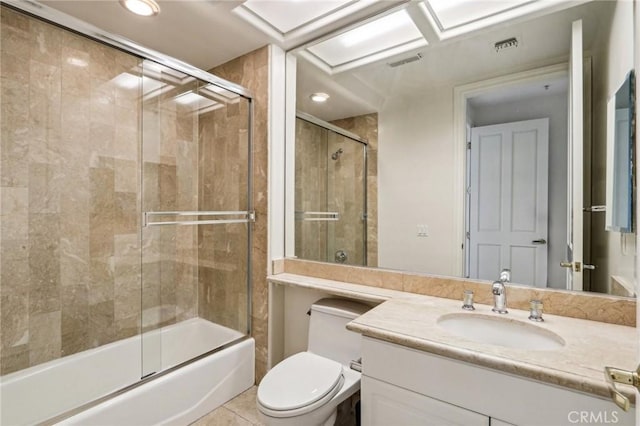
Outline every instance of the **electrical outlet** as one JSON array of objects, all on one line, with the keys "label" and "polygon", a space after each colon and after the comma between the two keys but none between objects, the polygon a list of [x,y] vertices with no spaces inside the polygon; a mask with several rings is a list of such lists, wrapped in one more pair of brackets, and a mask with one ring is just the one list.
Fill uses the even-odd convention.
[{"label": "electrical outlet", "polygon": [[419,224],[418,226],[417,224],[417,236],[420,237],[428,237],[429,235],[428,230],[428,226],[423,224]]}]

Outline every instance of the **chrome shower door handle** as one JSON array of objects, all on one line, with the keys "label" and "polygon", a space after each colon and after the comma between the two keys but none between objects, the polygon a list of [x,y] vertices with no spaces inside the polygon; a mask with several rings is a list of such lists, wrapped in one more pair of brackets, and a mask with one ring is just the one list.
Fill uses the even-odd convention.
[{"label": "chrome shower door handle", "polygon": [[629,371],[611,367],[605,367],[604,372],[606,380],[608,384],[612,400],[621,408],[625,411],[628,411],[630,407],[630,399],[618,390],[616,383],[619,383],[633,386],[640,391],[640,365],[636,371]]}]

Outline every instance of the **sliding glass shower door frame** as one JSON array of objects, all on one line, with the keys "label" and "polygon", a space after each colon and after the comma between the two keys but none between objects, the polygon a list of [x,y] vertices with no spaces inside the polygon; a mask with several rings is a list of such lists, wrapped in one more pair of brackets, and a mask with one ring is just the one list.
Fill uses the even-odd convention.
[{"label": "sliding glass shower door frame", "polygon": [[[368,194],[368,181],[367,177],[368,163],[367,155],[368,141],[360,136],[304,112],[296,111],[296,118],[303,121],[318,127],[326,131],[343,137],[352,142],[362,146],[362,195],[362,214],[360,218],[362,226],[362,262],[355,263],[356,265],[367,266],[367,248]],[[296,211],[295,221],[325,222],[330,227],[332,222],[338,222],[341,218],[341,213],[332,209],[326,210],[320,211]],[[339,262],[338,258],[338,252],[332,254],[327,240],[326,252],[326,259],[312,259],[321,261],[334,262]],[[338,159],[342,152],[332,153],[337,156],[334,160]],[[327,190],[325,205],[328,206],[329,202]],[[328,182],[329,166],[326,169],[327,176],[325,177]],[[344,263],[351,264],[355,264],[349,262],[348,259]],[[327,139],[326,143],[328,148],[329,141]],[[295,143],[302,143],[298,139]],[[329,158],[329,153],[325,153]],[[330,239],[327,234],[326,239]]]}]

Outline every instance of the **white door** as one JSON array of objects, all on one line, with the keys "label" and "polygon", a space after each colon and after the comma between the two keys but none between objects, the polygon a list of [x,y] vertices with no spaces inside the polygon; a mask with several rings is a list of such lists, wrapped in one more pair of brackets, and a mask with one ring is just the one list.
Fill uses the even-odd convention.
[{"label": "white door", "polygon": [[548,131],[549,119],[540,119],[473,128],[471,145],[470,224],[469,246],[470,274],[471,278],[494,280],[498,278],[501,270],[505,268],[511,269],[512,282],[546,288],[547,282],[548,181]]},{"label": "white door", "polygon": [[583,166],[584,157],[583,148],[583,60],[582,37],[582,21],[578,20],[572,23],[572,37],[569,67],[569,120],[568,137],[569,141],[568,160],[568,205],[567,248],[568,260],[561,265],[567,267],[567,288],[573,290],[583,290]]}]

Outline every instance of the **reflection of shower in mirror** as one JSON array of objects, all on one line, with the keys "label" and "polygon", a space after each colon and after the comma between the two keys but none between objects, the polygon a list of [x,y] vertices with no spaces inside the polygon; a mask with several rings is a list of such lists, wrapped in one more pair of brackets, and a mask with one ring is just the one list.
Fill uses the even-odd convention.
[{"label": "reflection of shower in mirror", "polygon": [[343,153],[343,149],[341,148],[338,149],[338,150],[331,155],[332,160],[338,160],[342,153]]}]

